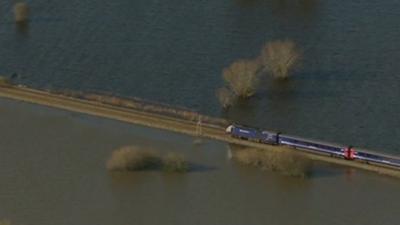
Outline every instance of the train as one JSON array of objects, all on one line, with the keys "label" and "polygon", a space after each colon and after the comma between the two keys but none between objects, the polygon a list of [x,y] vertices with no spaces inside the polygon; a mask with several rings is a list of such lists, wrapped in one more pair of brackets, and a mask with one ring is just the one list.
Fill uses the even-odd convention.
[{"label": "train", "polygon": [[316,141],[283,134],[280,132],[275,132],[249,126],[236,124],[231,124],[226,129],[226,133],[232,136],[232,137],[249,141],[265,144],[286,146],[297,149],[301,151],[305,151],[327,155],[334,157],[342,158],[346,160],[353,160],[371,164],[394,167],[400,170],[400,158],[397,157],[379,154],[356,148],[352,146],[344,146]]}]

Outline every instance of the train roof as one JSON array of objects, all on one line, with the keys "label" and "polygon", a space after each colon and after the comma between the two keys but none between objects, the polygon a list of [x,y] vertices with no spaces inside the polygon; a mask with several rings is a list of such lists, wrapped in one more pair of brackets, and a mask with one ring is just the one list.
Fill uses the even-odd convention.
[{"label": "train roof", "polygon": [[321,144],[336,147],[343,148],[347,147],[346,145],[335,143],[327,142],[313,139],[309,139],[296,136],[292,135],[282,134],[279,136],[284,137],[293,138],[299,140],[313,143],[317,144]]},{"label": "train roof", "polygon": [[356,147],[355,148],[356,151],[366,153],[375,155],[379,156],[393,159],[398,160],[400,161],[400,157],[398,156],[392,155],[387,153],[383,153],[370,150],[364,148],[360,148]]},{"label": "train roof", "polygon": [[[298,136],[285,134],[286,133],[283,133],[279,136],[284,137],[293,138],[302,141],[311,142],[317,144],[321,144],[330,146],[335,147],[344,148],[348,146],[346,145],[335,143],[322,141],[313,139],[303,138]],[[370,150],[361,147],[353,146],[356,151],[375,155],[383,157],[391,158],[392,159],[399,160],[400,162],[400,156],[396,156],[391,154],[386,153],[382,153]],[[273,131],[257,127],[254,127],[249,125],[234,123],[231,124],[239,127],[246,128],[261,131],[265,131],[273,133],[278,133],[275,131]]]},{"label": "train roof", "polygon": [[[296,136],[283,134],[280,136],[285,137],[294,138],[298,140],[310,142],[318,144],[322,144],[331,146],[343,148],[348,147],[342,144],[332,143],[316,140],[303,138]],[[400,161],[400,157],[398,156],[393,155],[385,153],[382,153],[370,150],[356,146],[354,146],[355,151],[360,152],[366,153],[374,155],[388,158],[398,160]]]},{"label": "train roof", "polygon": [[249,125],[240,124],[236,123],[232,123],[231,125],[237,126],[239,127],[252,129],[260,131],[265,131],[273,133],[279,133],[277,132],[278,131],[268,130],[264,128],[256,127]]}]

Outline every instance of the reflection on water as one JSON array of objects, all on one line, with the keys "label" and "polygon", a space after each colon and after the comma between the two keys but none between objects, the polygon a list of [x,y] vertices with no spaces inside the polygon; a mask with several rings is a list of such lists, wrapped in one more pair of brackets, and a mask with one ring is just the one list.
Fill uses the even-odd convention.
[{"label": "reflection on water", "polygon": [[19,37],[23,37],[28,38],[29,36],[29,25],[28,21],[25,21],[21,22],[15,23],[16,32],[18,36]]},{"label": "reflection on water", "polygon": [[310,17],[317,12],[318,8],[319,0],[271,0],[266,2],[270,2],[272,10],[277,16],[297,16]]}]

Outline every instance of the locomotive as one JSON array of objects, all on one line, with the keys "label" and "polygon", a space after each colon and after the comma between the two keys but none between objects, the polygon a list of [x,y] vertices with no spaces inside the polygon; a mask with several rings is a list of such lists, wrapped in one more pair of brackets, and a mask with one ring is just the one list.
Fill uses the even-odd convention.
[{"label": "locomotive", "polygon": [[282,145],[301,150],[321,154],[329,155],[333,157],[339,157],[348,160],[354,160],[368,163],[372,163],[387,166],[396,167],[400,169],[400,159],[393,156],[388,156],[370,152],[363,150],[357,150],[352,146],[343,146],[316,141],[283,134],[279,132],[274,132],[248,126],[233,124],[226,127],[226,133],[230,134],[232,137],[246,140],[265,144],[276,145]]}]

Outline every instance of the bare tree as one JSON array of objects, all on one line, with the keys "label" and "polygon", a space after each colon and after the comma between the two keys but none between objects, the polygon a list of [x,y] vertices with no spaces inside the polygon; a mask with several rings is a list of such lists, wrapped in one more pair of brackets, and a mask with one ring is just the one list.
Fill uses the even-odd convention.
[{"label": "bare tree", "polygon": [[287,79],[290,74],[300,65],[301,55],[294,42],[289,40],[282,41],[278,40],[279,41],[268,42],[263,48],[261,54],[261,62],[265,70],[269,72],[276,78]]},{"label": "bare tree", "polygon": [[228,88],[224,87],[220,88],[219,88],[216,93],[218,99],[223,108],[227,109],[228,108],[232,105],[235,97],[233,93]]},{"label": "bare tree", "polygon": [[14,5],[14,11],[15,21],[18,23],[23,23],[27,21],[28,20],[29,12],[29,6],[27,5],[28,4],[23,2],[19,2]]},{"label": "bare tree", "polygon": [[223,77],[226,82],[234,94],[239,97],[244,98],[248,98],[255,94],[258,81],[257,73],[259,69],[259,64],[257,61],[253,60],[242,59],[237,61],[233,63],[227,68],[223,69]]}]

